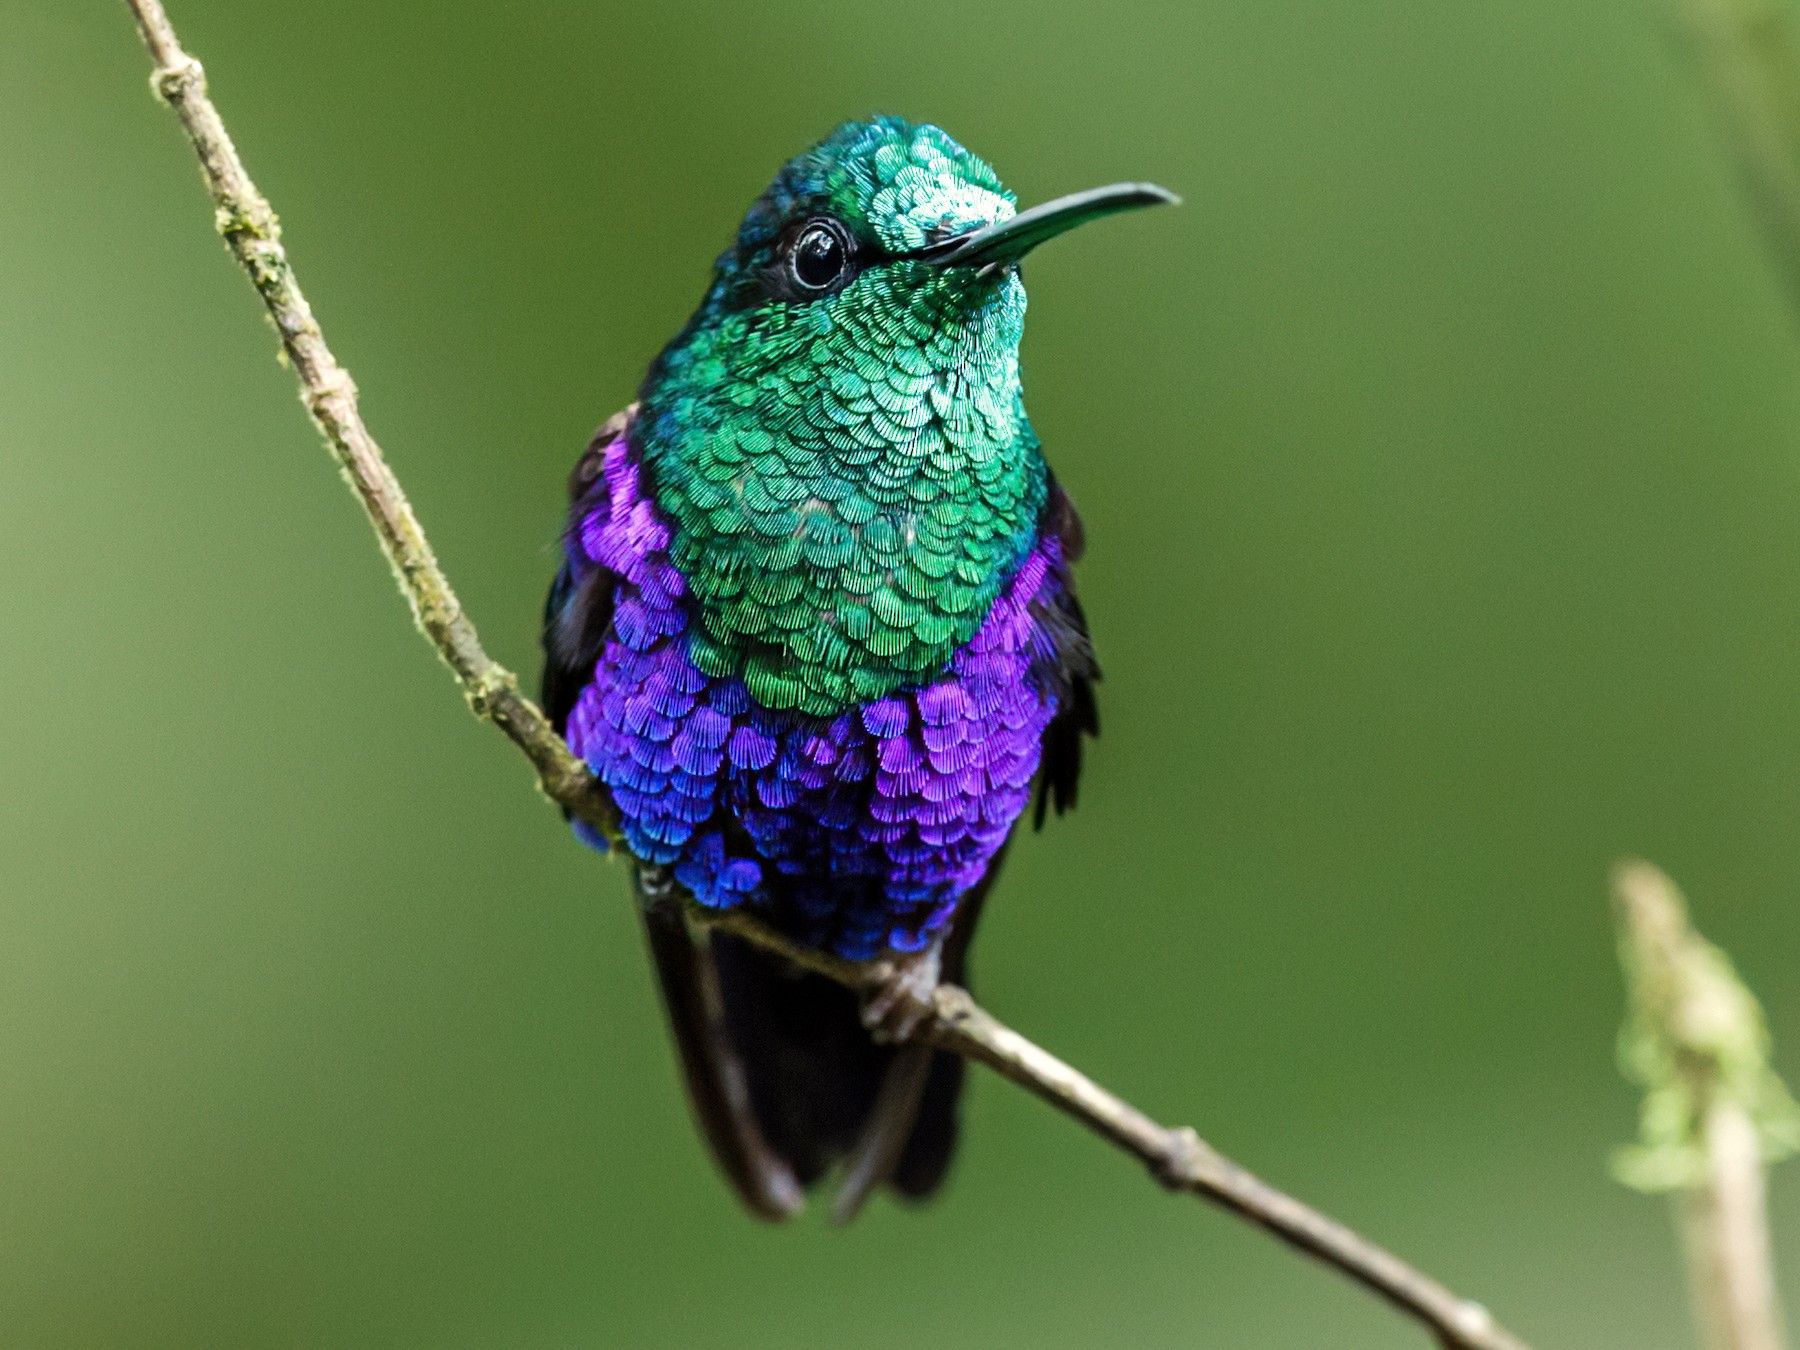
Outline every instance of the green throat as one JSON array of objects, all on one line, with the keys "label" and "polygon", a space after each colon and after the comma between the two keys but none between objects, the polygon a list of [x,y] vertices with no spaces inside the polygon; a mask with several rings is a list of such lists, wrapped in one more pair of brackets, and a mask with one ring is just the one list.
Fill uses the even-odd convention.
[{"label": "green throat", "polygon": [[[850,127],[790,164],[747,220],[698,313],[649,374],[634,435],[659,505],[673,526],[672,557],[698,607],[689,652],[712,677],[740,676],[761,705],[825,716],[932,678],[977,631],[1005,582],[1030,549],[1047,490],[1047,472],[1023,409],[1017,360],[1026,296],[1015,268],[941,268],[906,254],[945,235],[1009,218],[1014,206],[988,168],[936,129],[887,120]],[[781,269],[799,231],[827,217],[850,254],[835,286],[813,296]]]}]

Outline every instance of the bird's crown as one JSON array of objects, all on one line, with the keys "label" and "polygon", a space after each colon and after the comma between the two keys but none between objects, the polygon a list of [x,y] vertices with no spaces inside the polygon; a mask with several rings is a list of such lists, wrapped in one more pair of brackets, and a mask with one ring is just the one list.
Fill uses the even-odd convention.
[{"label": "bird's crown", "polygon": [[853,257],[869,265],[915,254],[952,237],[1012,218],[1017,200],[1003,186],[992,168],[935,125],[915,125],[897,117],[880,117],[869,121],[845,123],[820,143],[789,161],[745,217],[732,250],[722,261],[723,267],[756,270],[774,263],[795,229],[814,219],[832,219],[854,236],[846,242]]}]

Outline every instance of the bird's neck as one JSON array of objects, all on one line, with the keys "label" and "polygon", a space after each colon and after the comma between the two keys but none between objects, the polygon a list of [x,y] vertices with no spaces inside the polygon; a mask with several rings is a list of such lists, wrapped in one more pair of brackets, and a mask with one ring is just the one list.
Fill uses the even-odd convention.
[{"label": "bird's neck", "polygon": [[1004,583],[1031,548],[1048,475],[1023,409],[1018,376],[1018,339],[1025,299],[1014,278],[970,322],[888,309],[860,324],[820,323],[805,309],[697,323],[663,355],[647,383],[634,437],[660,507],[673,525],[672,556],[697,604],[699,622],[689,631],[693,658],[709,675],[742,677],[759,703],[826,716],[933,677],[974,634]]}]

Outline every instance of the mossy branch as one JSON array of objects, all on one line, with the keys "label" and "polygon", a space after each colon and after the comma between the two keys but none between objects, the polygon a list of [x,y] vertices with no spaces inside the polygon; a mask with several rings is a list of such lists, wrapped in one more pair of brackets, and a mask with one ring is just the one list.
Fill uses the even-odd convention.
[{"label": "mossy branch", "polygon": [[[418,625],[457,677],[475,714],[498,725],[535,765],[543,793],[612,840],[619,840],[619,821],[608,797],[536,705],[521,694],[516,676],[489,657],[439,565],[399,483],[361,419],[355,386],[329,350],[282,246],[278,218],[250,180],[206,89],[202,66],[182,49],[159,0],[127,0],[154,61],[153,89],[173,107],[198,156],[220,232],[261,296],[300,384],[302,400],[367,513]],[[1205,1144],[1193,1130],[1164,1127],[986,1013],[961,988],[939,987],[914,1034],[933,1045],[984,1064],[1058,1108],[1142,1162],[1162,1185],[1203,1198],[1248,1219],[1300,1251],[1311,1254],[1397,1307],[1454,1350],[1526,1350],[1524,1344],[1495,1324],[1489,1314],[1347,1228],[1261,1181]],[[694,909],[696,919],[752,941],[851,988],[870,989],[888,973],[882,962],[862,966],[796,947],[746,913]]]},{"label": "mossy branch", "polygon": [[1646,1091],[1640,1113],[1640,1142],[1615,1155],[1614,1174],[1635,1190],[1675,1192],[1697,1323],[1708,1350],[1780,1350],[1785,1344],[1771,1261],[1765,1202],[1765,1165],[1800,1151],[1800,1110],[1769,1063],[1770,1041],[1761,1009],[1725,954],[1691,928],[1685,903],[1670,879],[1648,863],[1627,860],[1614,869],[1613,890],[1629,1006],[1618,1049],[1623,1073]]}]

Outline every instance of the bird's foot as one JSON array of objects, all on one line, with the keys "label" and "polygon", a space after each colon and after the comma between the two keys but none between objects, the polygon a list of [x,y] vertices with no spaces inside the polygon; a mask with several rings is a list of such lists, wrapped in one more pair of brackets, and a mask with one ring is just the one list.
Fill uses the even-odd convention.
[{"label": "bird's foot", "polygon": [[940,942],[935,942],[918,952],[894,956],[881,963],[887,968],[879,977],[880,981],[866,998],[862,1010],[862,1023],[879,1043],[900,1043],[909,1040],[930,1010],[932,997],[940,982]]}]

